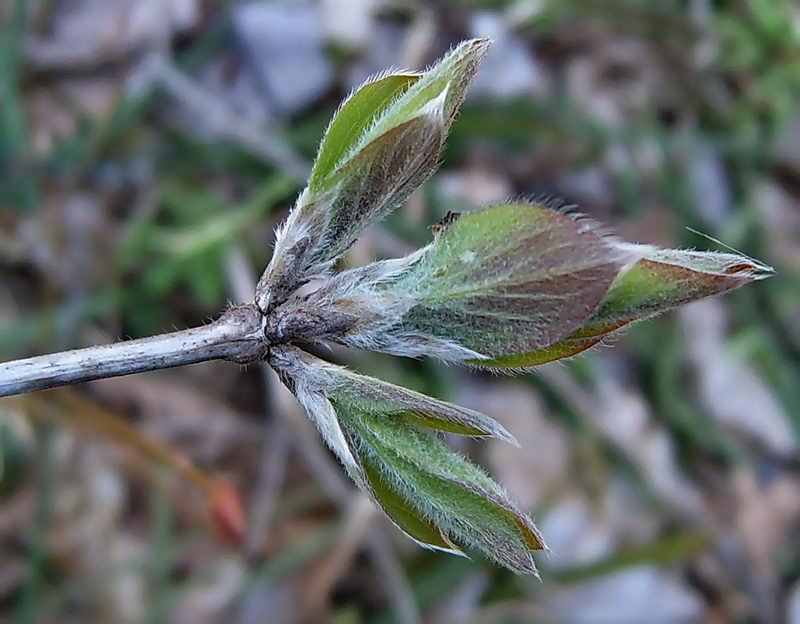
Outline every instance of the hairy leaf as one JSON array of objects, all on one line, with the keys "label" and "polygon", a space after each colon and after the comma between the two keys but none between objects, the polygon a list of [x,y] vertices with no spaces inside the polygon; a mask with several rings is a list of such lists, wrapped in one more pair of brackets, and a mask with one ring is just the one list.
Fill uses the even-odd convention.
[{"label": "hairy leaf", "polygon": [[296,395],[303,392],[322,396],[341,405],[348,405],[361,411],[371,411],[405,424],[445,432],[476,437],[491,437],[517,445],[516,440],[495,420],[481,413],[446,402],[370,377],[355,373],[345,368],[328,363],[293,347],[274,348],[269,361],[279,372]]},{"label": "hairy leaf", "polygon": [[423,257],[395,283],[386,287],[392,292],[413,294],[417,302],[403,318],[401,330],[431,335],[455,342],[484,355],[500,355],[549,345],[579,326],[597,307],[622,266],[624,254],[618,253],[590,222],[575,219],[542,206],[523,204],[504,204],[490,207],[462,217],[446,228]]},{"label": "hairy leaf", "polygon": [[435,170],[445,137],[470,82],[488,46],[487,40],[473,40],[461,44],[423,74],[398,73],[377,78],[361,87],[343,104],[326,132],[308,186],[299,197],[294,209],[277,234],[273,258],[257,287],[256,302],[262,310],[269,311],[287,299],[291,292],[310,279],[326,275],[332,266],[353,244],[365,227],[384,216],[398,205]]},{"label": "hairy leaf", "polygon": [[[740,254],[659,249],[621,242],[604,234],[592,223],[537,204],[502,204],[465,215],[439,227],[433,244],[403,259],[380,262],[340,273],[319,290],[303,299],[289,302],[275,315],[276,341],[323,337],[351,346],[415,357],[424,355],[490,368],[525,368],[568,357],[591,348],[630,323],[708,296],[718,294],[772,274],[771,268]],[[313,322],[307,322],[308,310],[316,310]]]},{"label": "hairy leaf", "polygon": [[331,192],[328,219],[319,245],[309,259],[311,266],[323,266],[341,256],[353,244],[367,224],[382,217],[397,206],[435,170],[445,135],[442,101],[434,101],[430,108],[419,115],[393,127],[365,146],[352,158],[336,170],[339,180],[337,189]]},{"label": "hairy leaf", "polygon": [[773,269],[750,258],[738,254],[661,249],[638,246],[628,246],[644,256],[617,278],[597,311],[581,329],[579,336],[595,336],[622,325],[657,314],[708,296],[717,295],[773,274]]},{"label": "hairy leaf", "polygon": [[316,424],[324,423],[322,435],[343,462],[356,483],[371,495],[398,527],[423,546],[460,554],[457,544],[480,550],[493,560],[519,573],[536,573],[530,551],[544,549],[541,538],[531,520],[517,509],[500,487],[484,473],[434,436],[435,431],[448,431],[467,435],[490,436],[512,441],[511,436],[494,421],[483,415],[361,375],[322,361],[292,347],[280,347],[272,350],[270,362],[298,397]]},{"label": "hairy leaf", "polygon": [[563,339],[554,344],[544,348],[526,352],[501,356],[487,360],[474,359],[465,361],[465,363],[484,368],[503,369],[520,369],[529,368],[550,362],[572,357],[602,343],[604,337],[600,336],[596,337],[578,338],[571,336]]},{"label": "hairy leaf", "polygon": [[359,410],[357,406],[334,403],[357,456],[370,463],[380,476],[382,486],[391,490],[404,511],[416,512],[415,517],[424,519],[438,528],[446,537],[446,541],[482,551],[487,557],[517,573],[536,574],[536,568],[530,552],[545,549],[540,535],[530,519],[517,509],[502,489],[481,470],[433,436],[371,412]]},{"label": "hairy leaf", "polygon": [[356,142],[363,136],[374,121],[398,97],[419,79],[421,75],[414,73],[393,73],[383,76],[378,76],[362,85],[343,101],[325,132],[308,183],[310,188],[316,188],[331,174],[340,160],[351,150]]},{"label": "hairy leaf", "polygon": [[444,95],[443,111],[445,124],[449,127],[456,115],[480,63],[487,53],[490,43],[488,39],[471,39],[463,42],[453,49],[437,63],[424,73],[422,78],[406,91],[379,120],[363,140],[368,141],[370,137],[382,134],[400,121],[413,117],[430,103]]},{"label": "hairy leaf", "polygon": [[361,459],[367,483],[367,490],[376,502],[398,528],[418,543],[424,547],[460,555],[464,554],[450,540],[439,527],[409,505],[393,486],[392,482],[384,476],[379,463],[374,461],[369,455],[362,455]]},{"label": "hairy leaf", "polygon": [[[326,318],[343,320],[329,332],[330,337],[345,344],[408,356],[432,355],[450,361],[485,359],[544,348],[571,334],[594,313],[621,269],[635,258],[631,251],[619,248],[589,220],[573,217],[539,204],[518,203],[495,205],[460,217],[438,233],[432,244],[406,259],[346,272],[303,302],[303,307],[322,310]],[[295,315],[299,305],[285,313]]]},{"label": "hairy leaf", "polygon": [[590,318],[569,336],[543,349],[508,355],[488,360],[473,360],[472,364],[493,368],[525,368],[574,355],[594,346],[629,324],[706,297],[723,293],[771,275],[774,269],[740,254],[657,249],[643,246],[624,245],[642,258],[617,277],[600,305]]}]

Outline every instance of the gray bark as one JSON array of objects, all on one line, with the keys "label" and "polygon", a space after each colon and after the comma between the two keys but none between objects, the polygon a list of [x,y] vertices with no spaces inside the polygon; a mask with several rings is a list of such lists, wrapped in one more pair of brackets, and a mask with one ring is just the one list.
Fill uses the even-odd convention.
[{"label": "gray bark", "polygon": [[0,397],[104,378],[178,366],[216,359],[222,359],[244,364],[258,361],[266,357],[268,345],[262,329],[262,315],[253,305],[233,308],[227,311],[218,319],[208,325],[146,338],[22,359],[0,364]]}]

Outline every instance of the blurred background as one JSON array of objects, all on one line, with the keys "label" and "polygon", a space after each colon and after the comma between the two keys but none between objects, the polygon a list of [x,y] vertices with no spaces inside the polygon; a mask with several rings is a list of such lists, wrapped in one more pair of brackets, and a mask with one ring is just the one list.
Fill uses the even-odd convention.
[{"label": "blurred background", "polygon": [[[506,198],[548,193],[563,197],[631,241],[719,250],[720,245],[687,229],[692,227],[777,267],[777,277],[635,326],[611,347],[512,378],[339,349],[325,356],[385,379],[486,412],[498,419],[521,441],[521,450],[493,442],[451,441],[487,468],[536,519],[554,554],[537,558],[544,579],[518,578],[487,563],[425,552],[405,538],[356,493],[292,400],[268,371],[214,362],[0,401],[0,622],[106,622],[563,623],[800,622],[800,7],[787,0],[519,0],[426,2],[382,0],[294,2],[186,0],[1,0],[0,5],[0,359],[6,359],[198,325],[234,302],[248,300],[271,251],[272,233],[302,187],[323,130],[340,99],[369,75],[389,67],[422,68],[464,37],[491,36],[496,41],[453,128],[440,172],[384,223],[371,229],[347,258],[351,265],[406,253],[426,243],[442,215]],[[238,492],[248,528],[238,528],[235,499],[223,482]]]}]

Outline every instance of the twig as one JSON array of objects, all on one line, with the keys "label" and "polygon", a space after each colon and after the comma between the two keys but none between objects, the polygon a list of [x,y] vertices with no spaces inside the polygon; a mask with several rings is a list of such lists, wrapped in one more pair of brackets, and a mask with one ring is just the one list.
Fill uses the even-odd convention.
[{"label": "twig", "polygon": [[232,308],[208,325],[146,338],[22,359],[0,364],[0,397],[98,379],[179,366],[216,359],[222,359],[244,364],[259,361],[265,355],[268,346],[261,328],[262,315],[253,305]]}]

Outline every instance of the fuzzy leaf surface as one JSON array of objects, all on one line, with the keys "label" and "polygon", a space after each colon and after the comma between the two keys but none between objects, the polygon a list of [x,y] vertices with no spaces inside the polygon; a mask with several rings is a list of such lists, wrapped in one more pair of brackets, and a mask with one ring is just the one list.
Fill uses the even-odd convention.
[{"label": "fuzzy leaf surface", "polygon": [[420,78],[420,74],[408,73],[393,73],[367,82],[356,90],[341,105],[335,114],[324,134],[309,180],[309,187],[316,188],[332,173],[336,166],[353,148],[355,144],[366,132],[375,119],[391,105],[397,98]]},{"label": "fuzzy leaf surface", "polygon": [[364,322],[333,338],[348,345],[410,356],[430,355],[452,361],[486,359],[544,348],[571,334],[594,313],[620,271],[633,256],[630,252],[619,248],[590,221],[569,216],[541,204],[516,203],[495,205],[462,216],[438,233],[433,243],[409,258],[405,265],[385,263],[385,273],[368,268],[341,276],[339,292],[322,291],[306,303],[355,317],[360,312]]},{"label": "fuzzy leaf surface", "polygon": [[[434,435],[436,431],[451,431],[468,435],[491,436],[513,441],[508,433],[486,416],[354,373],[323,361],[292,347],[280,347],[272,351],[270,362],[308,410],[320,409],[323,415],[308,413],[313,422],[329,424],[332,413],[336,422],[336,434],[320,430],[340,458],[357,485],[366,491],[400,529],[424,546],[459,554],[459,545],[482,551],[491,559],[519,573],[536,573],[531,552],[545,547],[532,521],[516,507],[500,486],[465,458],[448,447]],[[346,451],[335,449],[330,440],[346,446]]]},{"label": "fuzzy leaf surface", "polygon": [[513,504],[500,486],[465,458],[428,433],[404,426],[398,422],[333,401],[358,457],[365,458],[378,472],[385,487],[390,488],[405,504],[403,509],[416,511],[416,516],[426,519],[441,530],[449,542],[480,551],[495,562],[521,574],[537,574],[531,553],[546,548],[532,521]]},{"label": "fuzzy leaf surface", "polygon": [[598,344],[627,325],[709,296],[717,295],[769,276],[774,272],[772,268],[740,254],[660,249],[641,246],[624,245],[641,257],[635,264],[621,272],[592,316],[569,336],[546,348],[482,361],[475,360],[470,362],[483,367],[498,368],[525,368],[577,354]]},{"label": "fuzzy leaf surface", "polygon": [[380,464],[367,455],[362,455],[360,459],[362,463],[367,483],[367,490],[378,505],[397,527],[418,543],[424,547],[460,555],[461,551],[446,537],[442,530],[412,507],[407,502],[394,488],[392,482],[384,476]]},{"label": "fuzzy leaf surface", "polygon": [[329,199],[324,203],[328,211],[327,221],[318,246],[309,259],[311,266],[324,266],[338,258],[350,248],[367,225],[383,217],[401,203],[435,171],[445,136],[444,132],[442,102],[436,102],[429,110],[394,126],[359,150],[355,155],[336,170],[338,185],[336,189],[328,192]]},{"label": "fuzzy leaf surface", "polygon": [[258,285],[256,303],[267,312],[287,299],[291,292],[310,279],[326,275],[334,264],[352,245],[366,227],[392,211],[435,171],[446,135],[478,66],[488,47],[487,40],[477,39],[462,43],[424,73],[418,75],[405,72],[387,75],[366,83],[345,102],[332,121],[322,141],[308,186],[301,194],[290,216],[277,233],[273,258]]},{"label": "fuzzy leaf surface", "polygon": [[373,412],[387,419],[392,419],[409,426],[475,437],[491,437],[517,445],[516,440],[495,420],[481,413],[424,395],[405,388],[351,371],[343,367],[328,363],[298,349],[286,346],[274,349],[270,361],[295,393],[301,390],[311,394],[321,395],[335,404],[346,405],[355,410]]}]

